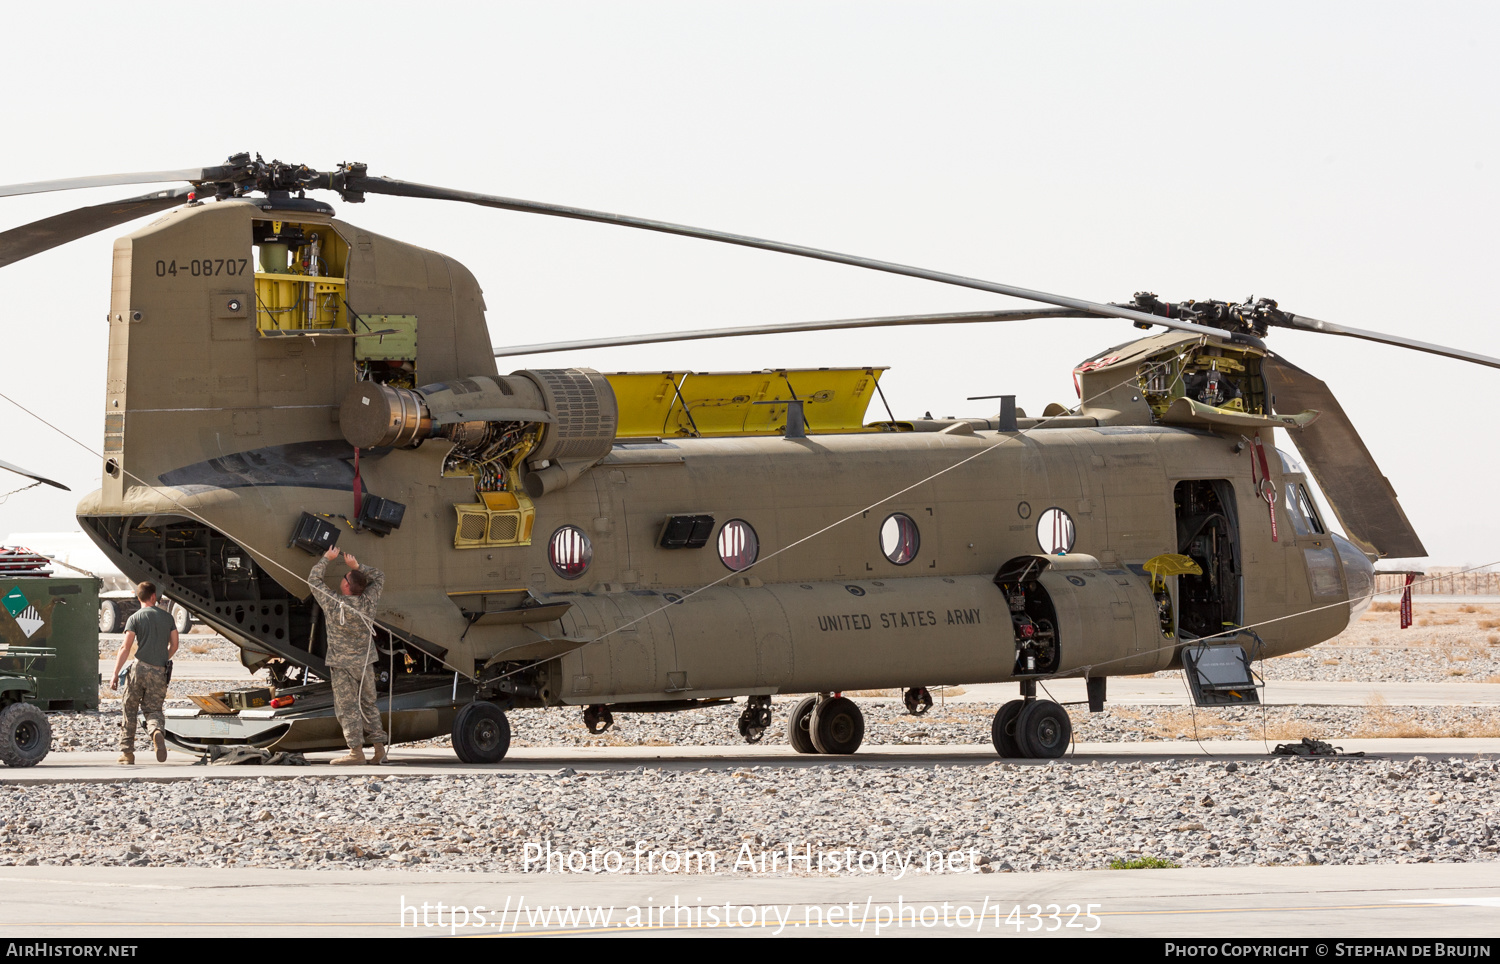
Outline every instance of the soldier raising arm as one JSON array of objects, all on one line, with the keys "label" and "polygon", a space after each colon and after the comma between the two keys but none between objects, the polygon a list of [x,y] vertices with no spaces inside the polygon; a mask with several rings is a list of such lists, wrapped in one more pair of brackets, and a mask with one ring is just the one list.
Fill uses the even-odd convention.
[{"label": "soldier raising arm", "polygon": [[[387,735],[382,727],[376,704],[373,664],[376,655],[373,639],[376,606],[384,584],[384,575],[380,570],[360,565],[352,555],[331,547],[313,566],[308,577],[309,588],[325,614],[327,644],[325,658],[333,691],[335,711],[350,750],[349,755],[330,761],[338,765],[364,764],[363,746],[367,742],[374,744],[372,763],[381,764],[386,758]],[[328,563],[341,555],[351,570],[341,580],[337,595],[326,587],[324,575]]]}]

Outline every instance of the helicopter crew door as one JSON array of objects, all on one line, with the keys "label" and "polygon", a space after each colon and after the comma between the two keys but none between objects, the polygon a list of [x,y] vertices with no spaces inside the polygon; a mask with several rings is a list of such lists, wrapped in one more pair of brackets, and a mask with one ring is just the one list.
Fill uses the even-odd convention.
[{"label": "helicopter crew door", "polygon": [[1178,552],[1193,559],[1203,571],[1201,575],[1182,575],[1178,577],[1178,625],[1184,638],[1212,636],[1241,623],[1243,574],[1237,506],[1232,485],[1228,480],[1187,480],[1178,483],[1174,490]]}]

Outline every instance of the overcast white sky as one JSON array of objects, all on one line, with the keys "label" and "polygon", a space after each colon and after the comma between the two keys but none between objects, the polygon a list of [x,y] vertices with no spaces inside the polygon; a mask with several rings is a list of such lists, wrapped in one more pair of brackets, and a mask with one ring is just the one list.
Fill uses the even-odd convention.
[{"label": "overcast white sky", "polygon": [[[354,5],[79,4],[8,9],[0,183],[212,164],[241,149],[321,167],[363,159],[375,174],[685,222],[931,267],[1098,301],[1121,300],[1144,288],[1169,299],[1271,296],[1296,313],[1500,355],[1492,283],[1497,255],[1497,9],[1485,4],[695,3],[367,4]],[[484,285],[495,344],[765,322],[1008,306],[997,296],[689,240],[435,202],[375,197],[360,207],[332,199],[341,217],[462,259]],[[1271,346],[1330,383],[1396,490],[1437,565],[1500,561],[1495,502],[1498,371],[1345,339],[1276,331]],[[892,365],[883,383],[898,416],[986,413],[964,397],[1012,392],[1034,413],[1050,401],[1073,402],[1072,365],[1134,334],[1128,323],[1102,320],[758,338],[502,360],[502,369],[580,364],[604,370]],[[8,362],[3,389],[94,448],[100,443],[111,240],[125,227],[0,270],[0,320]],[[55,474],[74,494],[32,488],[0,504],[0,532],[72,528],[76,497],[98,486],[98,460],[0,401],[1,458]],[[137,191],[116,189],[0,200],[0,228]],[[0,493],[25,483],[6,474]]]}]

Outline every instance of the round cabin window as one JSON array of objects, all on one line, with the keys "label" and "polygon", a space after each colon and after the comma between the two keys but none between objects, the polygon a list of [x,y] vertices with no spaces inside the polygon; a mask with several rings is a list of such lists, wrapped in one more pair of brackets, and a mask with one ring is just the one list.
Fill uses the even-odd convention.
[{"label": "round cabin window", "polygon": [[897,565],[904,565],[911,562],[917,555],[920,543],[918,528],[914,520],[902,513],[894,513],[885,520],[880,531],[881,547],[884,554],[889,561]]},{"label": "round cabin window", "polygon": [[1055,507],[1048,509],[1040,515],[1036,530],[1038,543],[1043,552],[1049,555],[1065,554],[1073,549],[1076,533],[1073,521],[1065,510]]},{"label": "round cabin window", "polygon": [[726,522],[720,530],[717,545],[720,559],[727,568],[734,571],[741,571],[752,565],[758,557],[758,538],[753,528],[745,521],[736,519]]},{"label": "round cabin window", "polygon": [[559,528],[552,536],[549,542],[549,560],[555,572],[566,579],[577,579],[585,573],[592,558],[592,546],[586,534],[578,527],[569,525]]}]

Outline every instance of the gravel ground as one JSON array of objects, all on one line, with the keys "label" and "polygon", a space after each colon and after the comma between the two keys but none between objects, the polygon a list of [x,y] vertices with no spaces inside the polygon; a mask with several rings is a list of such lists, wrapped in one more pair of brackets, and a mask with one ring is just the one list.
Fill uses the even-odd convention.
[{"label": "gravel ground", "polygon": [[[175,659],[186,660],[214,660],[239,662],[240,650],[225,638],[210,631],[207,627],[198,625],[187,635],[179,637],[179,650]],[[123,634],[99,634],[99,658],[114,660],[124,640]]]},{"label": "gravel ground", "polygon": [[631,873],[638,840],[643,851],[713,853],[717,873],[752,873],[739,856],[808,847],[816,854],[915,852],[917,874],[927,852],[969,851],[980,870],[1097,869],[1117,859],[1155,857],[1185,866],[1492,861],[1500,845],[1496,808],[1500,777],[1495,761],[1429,761],[1419,757],[1408,762],[1377,760],[1213,762],[1187,761],[915,767],[845,765],[578,773],[421,777],[391,775],[312,778],[290,770],[278,779],[19,786],[0,784],[0,863],[172,866],[524,871],[527,845],[591,851],[597,864],[614,850]]}]

